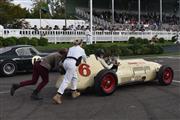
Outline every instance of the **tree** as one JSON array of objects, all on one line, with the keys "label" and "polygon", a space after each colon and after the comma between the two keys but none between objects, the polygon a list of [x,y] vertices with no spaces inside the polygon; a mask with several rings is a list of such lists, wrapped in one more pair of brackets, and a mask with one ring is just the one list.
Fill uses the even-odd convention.
[{"label": "tree", "polygon": [[41,17],[44,18],[51,18],[50,14],[49,13],[48,7],[48,3],[43,1],[36,1],[36,4],[35,2],[34,7],[32,11],[31,12],[31,16],[30,14],[29,18],[40,18],[40,11],[41,13]]},{"label": "tree", "polygon": [[11,3],[4,2],[0,4],[0,24],[4,26],[7,26],[9,24],[13,24],[14,22],[20,20],[18,19],[27,18],[25,17],[29,14],[27,10],[22,8],[18,5],[11,4]]},{"label": "tree", "polygon": [[0,3],[7,2],[7,0],[0,0]]},{"label": "tree", "polygon": [[54,19],[55,18],[65,18],[65,1],[67,0],[53,0],[55,1],[49,0],[48,2],[51,13]]},{"label": "tree", "polygon": [[40,18],[40,11],[38,10],[41,10],[41,17],[44,18],[66,18],[64,17],[65,15],[65,8],[64,1],[66,0],[47,0],[47,2],[43,1],[41,1],[37,0],[31,13],[31,16],[28,17],[33,18]]}]

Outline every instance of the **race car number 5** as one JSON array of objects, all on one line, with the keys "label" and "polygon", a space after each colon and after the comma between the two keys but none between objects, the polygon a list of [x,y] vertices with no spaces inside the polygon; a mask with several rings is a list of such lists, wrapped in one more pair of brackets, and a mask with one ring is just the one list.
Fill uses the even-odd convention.
[{"label": "race car number 5", "polygon": [[89,76],[91,73],[90,68],[89,70],[90,66],[87,64],[80,64],[79,68],[78,71],[79,69],[79,74],[85,77]]}]

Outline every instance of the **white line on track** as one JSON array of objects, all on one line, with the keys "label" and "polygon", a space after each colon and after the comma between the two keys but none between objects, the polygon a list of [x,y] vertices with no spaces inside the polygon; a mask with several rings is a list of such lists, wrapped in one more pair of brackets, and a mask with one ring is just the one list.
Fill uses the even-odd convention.
[{"label": "white line on track", "polygon": [[175,59],[180,59],[180,57],[178,56],[161,56],[156,58],[162,58]]},{"label": "white line on track", "polygon": [[8,91],[0,91],[0,94],[4,94],[9,93],[9,89]]},{"label": "white line on track", "polygon": [[180,83],[180,81],[176,80],[173,80],[174,83]]}]

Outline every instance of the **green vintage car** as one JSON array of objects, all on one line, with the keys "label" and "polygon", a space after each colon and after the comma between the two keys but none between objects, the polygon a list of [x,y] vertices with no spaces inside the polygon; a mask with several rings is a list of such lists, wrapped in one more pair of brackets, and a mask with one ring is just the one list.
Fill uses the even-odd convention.
[{"label": "green vintage car", "polygon": [[18,71],[31,71],[32,69],[32,60],[33,56],[37,56],[37,55],[42,57],[47,55],[49,53],[42,53],[40,52],[32,46],[30,45],[14,45],[16,46],[12,46],[4,47],[0,48],[0,74],[4,76],[11,76],[15,75]]}]

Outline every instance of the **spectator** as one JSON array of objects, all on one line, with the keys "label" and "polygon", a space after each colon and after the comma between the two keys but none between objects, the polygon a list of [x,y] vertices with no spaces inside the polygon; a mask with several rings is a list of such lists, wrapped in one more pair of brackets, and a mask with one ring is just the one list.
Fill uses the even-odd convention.
[{"label": "spectator", "polygon": [[88,45],[92,44],[91,41],[90,36],[91,38],[91,33],[88,27],[87,27],[85,32],[86,38],[86,44]]}]

